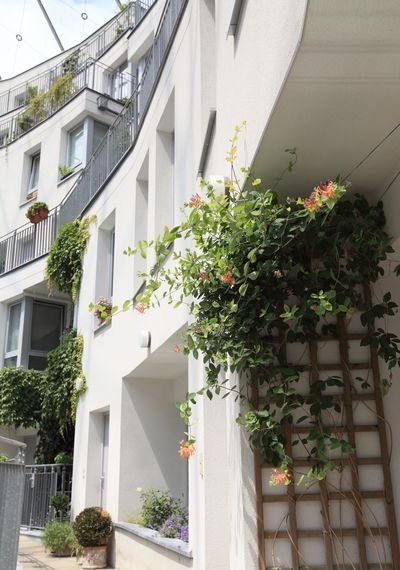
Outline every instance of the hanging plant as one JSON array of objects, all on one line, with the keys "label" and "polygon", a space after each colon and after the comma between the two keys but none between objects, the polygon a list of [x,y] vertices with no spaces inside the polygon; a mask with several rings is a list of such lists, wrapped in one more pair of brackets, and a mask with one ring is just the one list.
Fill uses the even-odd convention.
[{"label": "hanging plant", "polygon": [[[385,220],[381,202],[371,206],[363,196],[356,196],[353,201],[342,200],[347,189],[340,179],[319,184],[306,199],[279,199],[275,191],[264,186],[260,178],[253,178],[247,169],[242,169],[246,181],[239,184],[234,166],[239,125],[226,160],[232,167],[232,175],[224,194],[205,181],[185,206],[185,218],[181,224],[169,229],[153,243],[140,242],[137,249],[128,249],[127,254],[146,254],[147,248],[154,247],[156,262],[154,269],[144,276],[147,289],[133,301],[141,313],[165,299],[176,306],[186,303],[191,317],[181,351],[204,359],[207,384],[191,394],[179,406],[180,415],[189,424],[198,396],[231,395],[242,402],[242,412],[236,420],[246,426],[252,446],[260,451],[263,460],[278,468],[285,477],[291,460],[285,449],[285,431],[288,426],[305,422],[311,426],[308,434],[297,440],[303,447],[311,466],[308,476],[322,478],[336,466],[330,459],[330,450],[339,450],[344,454],[352,453],[351,445],[334,430],[323,425],[319,418],[322,412],[341,412],[341,404],[326,392],[329,386],[343,387],[343,380],[335,376],[313,382],[308,395],[303,395],[298,387],[302,366],[282,362],[280,348],[285,343],[307,343],[318,338],[318,324],[323,324],[324,334],[336,335],[337,331],[327,320],[332,314],[349,318],[360,310],[362,324],[373,323],[375,319],[394,315],[397,308],[388,292],[371,309],[365,306],[360,290],[363,283],[375,283],[384,272],[381,264],[392,251],[389,237],[383,230]],[[373,344],[390,369],[400,364],[399,338],[380,328],[363,339],[362,344]],[[182,238],[195,246],[172,252],[172,263],[165,264],[172,243]],[[252,401],[251,388],[254,383],[261,386],[264,393],[261,408]],[[241,380],[238,386],[231,386],[226,379],[226,371],[237,372]],[[291,150],[290,172],[296,159],[295,151]],[[123,311],[132,305],[126,301]]]},{"label": "hanging plant", "polygon": [[36,224],[46,219],[47,219],[49,212],[48,205],[44,202],[39,201],[32,204],[28,209],[26,216],[32,224]]},{"label": "hanging plant", "polygon": [[78,297],[83,270],[83,259],[87,244],[90,234],[88,230],[88,225],[96,218],[90,217],[83,220],[75,220],[62,226],[51,248],[47,259],[46,270],[46,274],[48,278],[48,286],[50,291],[57,289],[70,295],[74,300]]}]

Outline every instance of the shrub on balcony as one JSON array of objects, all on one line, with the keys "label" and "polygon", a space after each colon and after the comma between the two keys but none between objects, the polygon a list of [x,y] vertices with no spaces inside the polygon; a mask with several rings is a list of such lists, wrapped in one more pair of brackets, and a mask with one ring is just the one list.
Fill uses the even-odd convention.
[{"label": "shrub on balcony", "polygon": [[46,550],[50,551],[55,556],[71,556],[77,549],[77,542],[71,524],[67,522],[52,522],[45,525],[43,533],[42,541]]},{"label": "shrub on balcony", "polygon": [[38,223],[43,220],[47,218],[49,213],[48,206],[45,202],[37,201],[30,206],[27,211],[26,216],[32,223]]},{"label": "shrub on balcony", "polygon": [[107,544],[108,540],[111,535],[112,529],[112,521],[110,515],[99,507],[90,507],[83,510],[76,518],[73,524],[73,527],[76,538],[80,546],[85,547],[103,546]]},{"label": "shrub on balcony", "polygon": [[75,220],[62,226],[51,248],[47,259],[46,272],[48,279],[48,284],[50,291],[57,289],[61,292],[68,293],[74,300],[78,297],[83,270],[83,259],[86,248],[87,242],[90,236],[88,229],[89,224],[93,218],[86,218],[83,220]]},{"label": "shrub on balcony", "polygon": [[[310,466],[308,477],[322,479],[337,466],[330,455],[335,450],[345,456],[353,451],[351,446],[334,427],[322,425],[319,414],[341,414],[343,405],[326,390],[332,386],[343,387],[343,379],[333,376],[313,382],[309,394],[304,395],[299,388],[301,365],[287,364],[280,349],[287,342],[308,343],[317,337],[316,328],[322,327],[323,334],[338,335],[337,329],[326,321],[332,316],[350,319],[353,314],[360,312],[362,325],[373,327],[375,320],[393,316],[397,308],[388,291],[369,308],[359,291],[365,283],[374,283],[385,273],[382,264],[393,251],[390,238],[383,229],[385,221],[382,204],[370,205],[364,197],[357,196],[351,201],[343,200],[346,189],[340,178],[317,185],[307,199],[279,198],[274,186],[265,186],[246,169],[242,169],[244,179],[240,184],[234,164],[237,151],[238,126],[226,159],[232,170],[224,193],[203,179],[198,192],[186,203],[184,221],[179,225],[166,231],[152,244],[143,243],[127,253],[140,253],[151,245],[155,250],[156,267],[146,276],[146,290],[134,300],[141,313],[164,299],[176,306],[187,304],[191,317],[184,343],[178,349],[197,358],[203,356],[208,382],[196,392],[189,393],[179,406],[181,417],[190,425],[193,406],[200,396],[231,395],[243,404],[237,421],[245,425],[253,448],[260,452],[262,461],[280,468],[275,477],[275,483],[289,483],[291,459],[287,454],[285,434],[292,424],[311,425],[309,433],[293,441],[301,446]],[[362,345],[375,347],[378,355],[391,370],[400,364],[400,338],[387,331],[385,326],[363,337]],[[195,246],[172,253],[173,264],[165,264],[172,242],[184,239]],[[250,397],[253,385],[261,385],[264,392],[261,406]],[[225,379],[228,372],[237,373],[241,379],[238,386]],[[390,375],[382,381],[382,390],[387,390],[391,383]],[[293,169],[296,154],[292,150],[288,171]],[[400,275],[400,265],[394,271]]]},{"label": "shrub on balcony", "polygon": [[[142,526],[159,531],[163,526],[172,516],[181,517],[182,521],[184,520],[187,525],[187,516],[186,511],[180,500],[172,497],[169,491],[154,490],[154,489],[145,490],[139,489],[142,504],[138,520]],[[167,533],[167,526],[165,530]]]}]

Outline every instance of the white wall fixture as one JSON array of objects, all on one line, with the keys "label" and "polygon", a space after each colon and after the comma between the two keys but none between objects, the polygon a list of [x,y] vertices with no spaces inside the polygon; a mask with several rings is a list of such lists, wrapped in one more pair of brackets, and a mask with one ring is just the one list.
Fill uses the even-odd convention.
[{"label": "white wall fixture", "polygon": [[151,335],[150,331],[146,330],[141,330],[138,335],[139,341],[139,347],[142,348],[149,348],[151,343]]}]

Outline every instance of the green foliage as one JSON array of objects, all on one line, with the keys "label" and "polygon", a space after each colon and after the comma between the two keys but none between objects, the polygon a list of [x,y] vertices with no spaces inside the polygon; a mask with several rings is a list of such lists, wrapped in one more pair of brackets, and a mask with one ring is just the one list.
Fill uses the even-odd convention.
[{"label": "green foliage", "polygon": [[57,516],[62,520],[69,510],[70,506],[70,499],[66,494],[62,493],[57,493],[50,498],[50,503],[52,507],[54,507]]},{"label": "green foliage", "polygon": [[42,541],[46,550],[56,553],[61,553],[67,550],[71,550],[71,553],[75,553],[77,545],[72,526],[70,523],[62,522],[51,522],[46,525],[43,532]]},{"label": "green foliage", "polygon": [[[232,165],[232,175],[223,193],[205,181],[201,182],[201,194],[195,194],[185,206],[186,217],[180,225],[168,229],[153,243],[142,243],[126,253],[146,255],[148,247],[154,247],[156,263],[151,273],[142,275],[146,280],[146,290],[135,299],[141,312],[165,299],[176,306],[187,304],[191,317],[182,351],[197,358],[201,352],[206,368],[208,383],[196,392],[189,393],[183,403],[177,404],[182,418],[189,424],[193,406],[199,396],[232,395],[243,403],[238,421],[246,426],[251,444],[261,452],[262,460],[286,470],[290,462],[285,450],[285,431],[290,425],[307,421],[311,431],[296,442],[301,444],[311,466],[309,476],[323,477],[335,466],[329,458],[332,450],[339,449],[345,455],[353,451],[334,429],[323,427],[321,413],[341,412],[342,405],[326,393],[329,386],[341,386],[342,380],[335,377],[314,381],[308,395],[303,395],[297,388],[302,367],[295,363],[286,363],[279,349],[281,343],[303,343],[306,351],[309,341],[318,338],[317,328],[323,326],[324,334],[338,335],[336,329],[326,323],[327,316],[338,315],[348,319],[361,310],[363,324],[373,327],[375,320],[392,316],[397,309],[388,292],[370,309],[366,308],[362,293],[363,284],[376,282],[384,272],[381,264],[393,250],[390,238],[383,230],[385,220],[381,202],[371,206],[364,197],[356,196],[352,202],[341,199],[346,190],[339,179],[319,184],[307,199],[278,199],[276,192],[264,186],[259,178],[253,179],[247,169],[241,169],[247,179],[240,185],[233,165],[236,155],[236,133],[226,160]],[[400,365],[399,338],[381,328],[371,329],[363,344],[372,345],[390,368]],[[255,408],[249,396],[252,382],[259,384],[265,393],[261,409]],[[177,246],[172,253],[172,263],[164,264],[171,253],[171,243],[186,239],[192,247],[181,250]],[[225,378],[228,370],[239,373],[241,386],[231,386]],[[292,169],[296,160],[292,157],[288,170]],[[386,390],[390,384],[390,378],[382,386]]]},{"label": "green foliage", "polygon": [[10,460],[8,459],[10,459],[8,455],[4,454],[0,454],[0,462],[6,462]]},{"label": "green foliage", "polygon": [[60,178],[60,180],[62,180],[71,174],[75,171],[75,168],[70,166],[64,165],[59,165],[58,170]]},{"label": "green foliage", "polygon": [[73,463],[73,456],[68,453],[64,451],[63,451],[59,453],[54,457],[54,463],[57,464],[65,465],[69,465]]},{"label": "green foliage", "polygon": [[3,425],[28,428],[37,426],[40,420],[41,412],[41,407],[44,378],[41,373],[33,370],[28,370],[21,368],[5,368],[0,369],[0,424]]},{"label": "green foliage", "polygon": [[36,215],[39,211],[44,210],[48,210],[48,206],[45,202],[37,201],[32,204],[28,209],[26,215],[29,218]]},{"label": "green foliage", "polygon": [[55,456],[61,452],[66,452],[71,455],[73,447],[75,418],[77,405],[79,398],[86,390],[86,385],[82,370],[81,361],[83,349],[83,339],[74,329],[64,334],[60,346],[48,353],[48,367],[43,373],[33,370],[27,370],[23,368],[0,368],[0,424],[18,427],[38,427],[39,439],[37,458],[44,463],[53,463]]},{"label": "green foliage", "polygon": [[73,524],[74,532],[79,545],[83,547],[100,546],[106,545],[112,531],[112,521],[110,515],[99,507],[90,507],[83,510],[76,518]]},{"label": "green foliage", "polygon": [[83,220],[75,220],[62,226],[51,248],[47,260],[46,271],[50,291],[54,289],[67,293],[74,299],[78,297],[83,270],[83,258],[90,235],[88,228],[91,219],[87,218]]},{"label": "green foliage", "polygon": [[172,497],[171,496],[169,491],[151,490],[140,490],[142,504],[139,519],[142,525],[155,530],[159,530],[172,515],[185,515],[185,510],[180,500]]},{"label": "green foliage", "polygon": [[24,132],[28,130],[38,123],[44,120],[53,112],[68,100],[69,100],[74,91],[73,78],[72,72],[68,71],[55,81],[47,91],[43,93],[39,93],[37,87],[33,86],[29,86],[27,92],[26,107],[24,111],[18,115],[16,121],[19,128]]}]

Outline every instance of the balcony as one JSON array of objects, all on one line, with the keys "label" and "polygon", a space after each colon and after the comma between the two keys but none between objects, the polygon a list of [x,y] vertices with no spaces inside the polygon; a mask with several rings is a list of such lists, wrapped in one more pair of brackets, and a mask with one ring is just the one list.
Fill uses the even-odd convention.
[{"label": "balcony", "polygon": [[75,219],[84,213],[135,144],[161,74],[177,29],[188,0],[167,0],[157,29],[152,47],[147,57],[141,81],[97,148],[84,169],[69,192],[58,206],[51,211],[47,219],[37,224],[26,224],[0,238],[0,277],[47,254],[57,235],[57,231],[62,225]]}]

